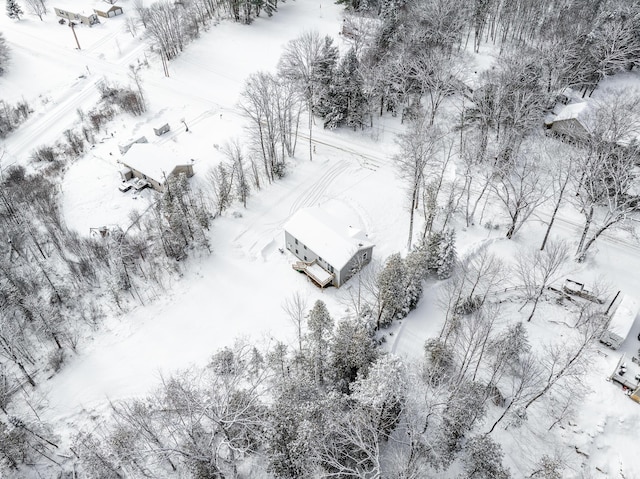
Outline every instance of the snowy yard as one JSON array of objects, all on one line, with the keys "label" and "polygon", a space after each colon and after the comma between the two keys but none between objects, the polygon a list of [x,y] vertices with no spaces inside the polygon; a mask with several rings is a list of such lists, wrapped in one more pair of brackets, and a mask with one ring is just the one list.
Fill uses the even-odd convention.
[{"label": "snowy yard", "polygon": [[[348,295],[355,284],[321,290],[291,268],[295,258],[284,250],[283,224],[300,208],[319,205],[363,229],[374,244],[373,256],[379,264],[396,251],[405,254],[408,224],[407,197],[390,158],[398,150],[393,138],[404,128],[399,118],[383,117],[368,131],[314,129],[315,158],[308,161],[306,138],[302,136],[283,180],[272,183],[250,198],[246,210],[238,203],[213,222],[210,232],[212,255],[199,254],[186,259],[181,276],[164,288],[155,287],[151,299],[122,314],[111,313],[103,326],[54,377],[40,384],[38,393],[47,399],[42,419],[72,431],[90,415],[106,414],[110,401],[143,396],[153,390],[164,376],[193,365],[204,366],[216,350],[244,337],[262,345],[281,340],[295,347],[295,332],[281,305],[293,292],[300,291],[310,305],[322,298],[335,320],[354,314]],[[59,194],[65,223],[83,237],[99,226],[129,228],[132,209],[144,214],[157,198],[152,190],[120,192],[118,145],[141,136],[194,161],[193,187],[207,188],[209,171],[224,158],[220,148],[231,139],[244,136],[246,123],[237,106],[245,78],[259,70],[274,71],[283,46],[309,27],[338,39],[343,7],[319,0],[300,0],[283,3],[273,18],[259,17],[251,27],[223,21],[206,32],[169,65],[170,76],[164,78],[160,63],[141,39],[125,31],[125,18],[134,2],[122,2],[126,14],[92,27],[76,27],[82,50],[76,50],[69,27],[58,24],[52,12],[41,22],[31,15],[16,24],[3,16],[0,25],[13,52],[10,72],[0,79],[0,98],[14,103],[22,97],[32,103],[35,113],[0,146],[5,153],[1,166],[27,162],[34,148],[55,141],[78,120],[77,109],[92,107],[98,99],[97,85],[105,78],[127,83],[129,66],[149,59],[150,67],[142,70],[143,87],[150,109],[140,117],[121,115],[109,124],[107,135],[65,171]],[[570,466],[565,477],[640,477],[634,440],[640,420],[640,406],[627,398],[618,385],[606,381],[622,353],[629,358],[638,352],[639,321],[618,352],[598,345],[584,385],[590,391],[581,398],[575,418],[549,434],[563,442],[558,447]],[[632,296],[640,297],[640,246],[637,239],[626,233],[606,233],[584,264],[574,264],[567,276],[587,283],[601,281]],[[385,349],[413,363],[422,358],[425,339],[439,335],[445,316],[439,304],[443,282],[429,281],[419,308],[384,332]],[[510,263],[519,253],[539,247],[551,209],[545,206],[511,241],[504,238],[504,230],[456,224],[458,257],[464,260],[485,247]],[[539,454],[531,437],[543,443],[547,433],[530,420],[525,427],[498,432],[507,465],[520,478]],[[549,301],[527,327],[533,348],[572,334],[563,321],[563,309]],[[579,235],[582,217],[568,209],[561,211],[553,234],[573,240]],[[505,293],[505,318],[517,317],[521,304]],[[504,227],[504,215],[491,206],[486,216]],[[156,138],[152,129],[168,122],[172,131]],[[485,51],[476,58],[479,70],[491,63]],[[638,82],[638,75],[631,74],[618,82]]]}]

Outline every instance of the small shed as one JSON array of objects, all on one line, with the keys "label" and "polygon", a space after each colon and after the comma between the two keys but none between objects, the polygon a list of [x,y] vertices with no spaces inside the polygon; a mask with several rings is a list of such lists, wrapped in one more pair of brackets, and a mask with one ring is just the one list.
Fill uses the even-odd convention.
[{"label": "small shed", "polygon": [[134,140],[130,139],[125,143],[118,146],[119,150],[122,155],[126,154],[131,147],[131,146],[135,144],[148,143],[148,141],[145,136],[143,136],[139,138]]},{"label": "small shed", "polygon": [[120,161],[123,167],[120,171],[123,178],[129,179],[133,177],[146,180],[156,190],[160,192],[164,191],[164,184],[169,177],[183,173],[188,177],[194,176],[192,160],[184,160],[180,159],[178,154],[158,145],[147,143],[140,144],[134,142]]},{"label": "small shed", "polygon": [[156,136],[160,136],[170,131],[170,127],[168,123],[165,124],[158,128],[153,128]]},{"label": "small shed", "polygon": [[111,18],[123,14],[123,9],[119,6],[115,5],[111,5],[110,8],[94,8],[94,12],[99,16],[106,18]]},{"label": "small shed", "polygon": [[300,260],[292,265],[295,270],[303,272],[321,288],[329,284],[339,287],[343,284],[361,268],[370,262],[374,245],[361,230],[343,223],[318,207],[299,209],[288,221],[284,227],[286,248]]}]

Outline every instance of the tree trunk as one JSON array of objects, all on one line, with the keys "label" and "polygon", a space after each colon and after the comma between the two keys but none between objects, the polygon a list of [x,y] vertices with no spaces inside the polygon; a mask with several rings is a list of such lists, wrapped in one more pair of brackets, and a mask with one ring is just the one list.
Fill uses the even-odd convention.
[{"label": "tree trunk", "polygon": [[593,217],[594,212],[594,208],[592,204],[587,215],[586,216],[584,228],[582,234],[576,253],[576,259],[579,263],[584,260],[584,256],[586,252],[583,249],[588,232],[590,228]]},{"label": "tree trunk", "polygon": [[545,247],[547,242],[558,211],[560,206],[562,197],[560,197],[557,202],[556,204],[549,223],[542,243],[540,249],[542,251],[543,251]]},{"label": "tree trunk", "polygon": [[542,295],[544,291],[544,289],[546,285],[543,284],[540,289],[534,301],[533,308],[526,322],[530,322],[534,316],[537,306]]}]

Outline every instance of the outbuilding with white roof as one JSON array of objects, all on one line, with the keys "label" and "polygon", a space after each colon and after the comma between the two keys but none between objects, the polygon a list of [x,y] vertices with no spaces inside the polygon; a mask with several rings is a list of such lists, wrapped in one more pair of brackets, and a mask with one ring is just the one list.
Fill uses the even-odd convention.
[{"label": "outbuilding with white roof", "polygon": [[305,273],[316,283],[322,287],[331,284],[338,287],[343,284],[361,268],[370,262],[374,245],[361,230],[341,222],[318,207],[311,207],[298,210],[284,226],[286,248],[296,256],[300,261],[293,265],[294,269]]}]

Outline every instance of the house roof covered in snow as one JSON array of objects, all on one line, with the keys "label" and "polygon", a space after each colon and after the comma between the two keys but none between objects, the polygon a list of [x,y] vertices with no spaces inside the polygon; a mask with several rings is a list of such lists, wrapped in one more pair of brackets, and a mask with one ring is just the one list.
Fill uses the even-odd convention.
[{"label": "house roof covered in snow", "polygon": [[95,15],[94,8],[101,4],[98,2],[78,3],[71,0],[57,0],[54,7],[60,10],[75,14],[80,14],[87,17],[91,15]]},{"label": "house roof covered in snow", "polygon": [[284,229],[335,268],[342,269],[352,258],[357,251],[375,246],[362,231],[349,225],[344,224],[318,207],[312,207],[299,209],[285,225]]},{"label": "house roof covered in snow", "polygon": [[574,103],[564,106],[558,113],[554,119],[554,121],[558,121],[572,119],[579,119],[582,124],[587,115],[588,109],[588,102],[580,102],[578,103]]},{"label": "house roof covered in snow", "polygon": [[149,143],[134,143],[123,156],[121,163],[126,166],[137,171],[154,180],[163,185],[165,180],[173,171],[177,166],[188,165],[191,163],[180,158],[178,154],[164,147]]},{"label": "house roof covered in snow", "polygon": [[640,310],[640,303],[633,297],[625,295],[620,302],[614,313],[613,313],[611,321],[609,325],[608,330],[625,338],[631,329]]}]

